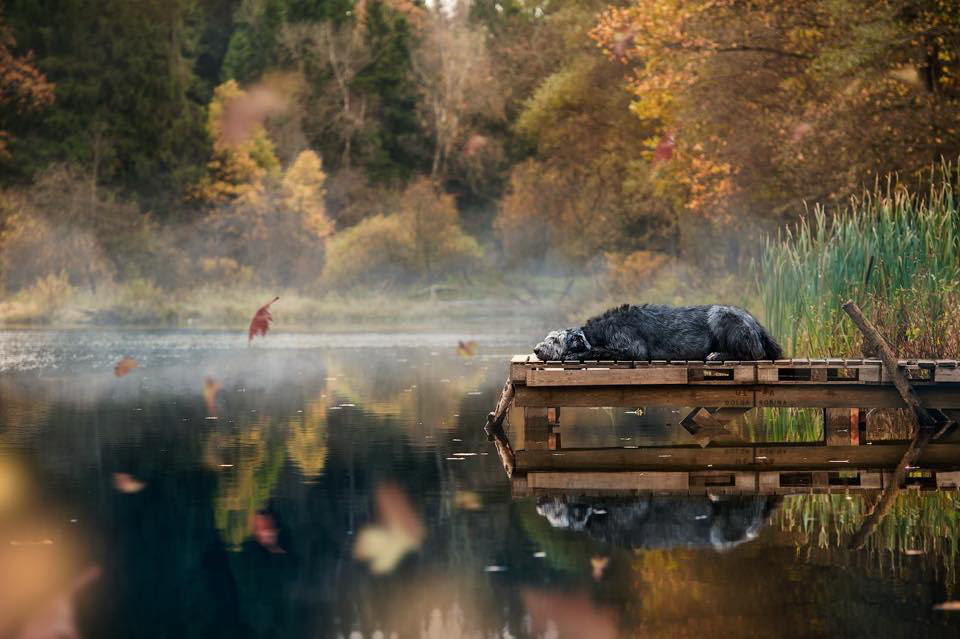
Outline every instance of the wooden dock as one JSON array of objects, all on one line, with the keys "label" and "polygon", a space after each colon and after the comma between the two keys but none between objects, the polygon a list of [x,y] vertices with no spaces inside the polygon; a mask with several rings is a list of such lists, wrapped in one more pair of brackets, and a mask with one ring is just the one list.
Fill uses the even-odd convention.
[{"label": "wooden dock", "polygon": [[[508,386],[512,387],[513,403],[508,414],[512,443],[513,471],[531,490],[539,488],[549,473],[633,473],[616,481],[629,483],[640,479],[644,472],[656,473],[672,486],[701,489],[698,477],[719,473],[736,489],[771,490],[773,473],[793,473],[780,488],[791,489],[798,473],[808,473],[804,487],[853,486],[852,482],[830,484],[831,474],[848,469],[866,472],[863,487],[882,488],[882,472],[893,470],[906,450],[907,442],[866,442],[865,415],[869,409],[906,407],[878,359],[793,359],[770,361],[570,361],[542,362],[533,355],[517,355],[511,359]],[[568,407],[644,407],[649,406],[686,407],[690,410],[680,422],[701,445],[629,448],[567,449],[562,447],[562,409]],[[823,409],[823,441],[801,444],[777,442],[747,443],[728,436],[727,426],[753,409],[765,407],[802,407]],[[925,406],[955,420],[960,414],[960,367],[956,360],[900,360],[899,365]],[[921,469],[942,473],[960,471],[960,445],[943,438],[928,448],[917,464]]]}]

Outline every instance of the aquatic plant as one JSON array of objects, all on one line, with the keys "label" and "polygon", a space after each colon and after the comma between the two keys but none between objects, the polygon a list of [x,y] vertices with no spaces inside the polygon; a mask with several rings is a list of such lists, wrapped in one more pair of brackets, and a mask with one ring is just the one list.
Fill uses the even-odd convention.
[{"label": "aquatic plant", "polygon": [[798,356],[860,356],[861,336],[839,307],[847,299],[855,299],[902,356],[956,357],[960,349],[960,325],[950,319],[960,312],[960,216],[954,190],[960,176],[960,167],[945,163],[931,169],[929,193],[913,193],[894,176],[876,184],[874,189],[851,201],[845,209],[830,213],[819,205],[795,227],[769,240],[756,272],[767,325],[780,339],[789,352]]},{"label": "aquatic plant", "polygon": [[[878,560],[893,567],[894,571],[900,568],[905,557],[920,556],[936,571],[944,570],[948,587],[952,590],[957,586],[958,548],[960,544],[960,500],[956,491],[922,491],[908,490],[899,495],[890,513],[880,523],[878,528],[868,540],[867,549]],[[783,530],[801,533],[807,539],[803,545],[828,550],[842,550],[862,522],[870,500],[843,494],[808,494],[788,497],[774,515],[775,521]]]}]

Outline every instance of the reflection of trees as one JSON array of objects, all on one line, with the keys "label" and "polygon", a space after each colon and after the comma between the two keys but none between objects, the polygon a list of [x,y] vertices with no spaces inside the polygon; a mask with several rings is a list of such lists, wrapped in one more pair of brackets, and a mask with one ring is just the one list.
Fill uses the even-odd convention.
[{"label": "reflection of trees", "polygon": [[329,400],[317,398],[307,403],[302,413],[290,418],[286,435],[286,449],[288,457],[300,471],[305,479],[312,479],[321,475],[325,469],[327,456],[327,421],[326,412]]},{"label": "reflection of trees", "polygon": [[455,425],[465,393],[488,385],[488,374],[472,361],[451,360],[437,357],[427,367],[413,362],[390,360],[381,361],[373,368],[368,361],[347,355],[327,358],[327,399],[334,395],[344,401],[356,404],[366,412],[379,417],[402,417],[412,430],[414,435],[431,434],[437,429]]},{"label": "reflection of trees", "polygon": [[266,505],[279,478],[285,458],[282,438],[277,437],[272,422],[267,418],[260,418],[254,424],[239,427],[231,434],[213,433],[208,443],[208,459],[219,460],[218,466],[222,465],[215,500],[215,522],[227,545],[237,550],[250,533],[250,524],[254,513]]}]

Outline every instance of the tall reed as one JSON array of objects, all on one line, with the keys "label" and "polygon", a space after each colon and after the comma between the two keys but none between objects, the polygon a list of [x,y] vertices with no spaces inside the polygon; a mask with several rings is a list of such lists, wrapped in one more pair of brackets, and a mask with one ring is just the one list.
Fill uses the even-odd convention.
[{"label": "tall reed", "polygon": [[960,176],[960,167],[944,164],[931,169],[931,189],[925,194],[913,193],[892,177],[832,215],[819,206],[798,225],[769,240],[756,272],[768,327],[781,338],[788,352],[796,356],[860,356],[861,337],[840,306],[852,297],[877,324],[902,356],[956,357],[960,348],[960,213],[954,190]]}]

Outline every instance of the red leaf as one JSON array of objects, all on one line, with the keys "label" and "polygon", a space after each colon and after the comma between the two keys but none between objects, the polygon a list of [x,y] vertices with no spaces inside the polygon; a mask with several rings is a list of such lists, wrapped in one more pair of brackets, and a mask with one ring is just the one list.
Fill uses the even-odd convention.
[{"label": "red leaf", "polygon": [[269,324],[273,319],[269,311],[269,307],[275,302],[279,300],[278,296],[258,309],[251,321],[248,334],[248,342],[252,340],[255,335],[265,336],[269,328]]},{"label": "red leaf", "polygon": [[655,165],[661,162],[669,161],[672,158],[675,146],[675,134],[671,132],[664,135],[659,142],[653,154],[653,164]]}]

